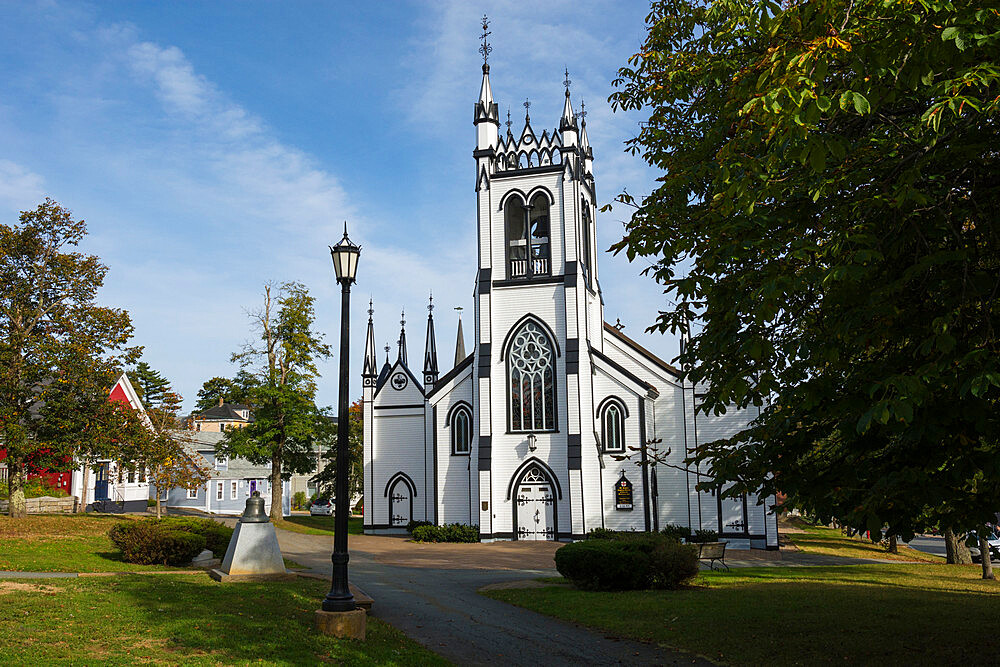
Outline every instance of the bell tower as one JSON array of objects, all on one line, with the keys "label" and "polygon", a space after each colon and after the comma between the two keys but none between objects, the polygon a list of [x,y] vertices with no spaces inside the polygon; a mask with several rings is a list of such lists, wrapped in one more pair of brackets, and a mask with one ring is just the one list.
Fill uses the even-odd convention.
[{"label": "bell tower", "polygon": [[575,113],[571,99],[569,71],[565,71],[563,107],[557,128],[537,134],[531,125],[530,100],[524,100],[524,127],[516,137],[507,111],[507,132],[501,136],[489,69],[489,25],[484,16],[482,33],[483,79],[474,112],[478,240],[478,273],[474,291],[475,317],[473,380],[476,443],[472,457],[478,469],[481,534],[507,540],[513,535],[515,509],[509,493],[522,469],[540,474],[563,492],[554,517],[557,535],[568,536],[582,532],[581,449],[584,440],[593,444],[593,393],[589,359],[590,349],[603,350],[603,310],[596,270],[594,217],[596,213],[591,155],[584,116]]}]

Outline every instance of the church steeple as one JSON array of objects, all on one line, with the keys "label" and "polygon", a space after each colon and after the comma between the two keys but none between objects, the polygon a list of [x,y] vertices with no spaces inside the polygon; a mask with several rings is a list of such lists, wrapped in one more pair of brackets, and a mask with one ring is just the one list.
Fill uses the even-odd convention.
[{"label": "church steeple", "polygon": [[369,316],[364,356],[364,360],[362,376],[367,380],[373,378],[377,375],[377,361],[376,357],[373,324],[373,302],[370,300],[368,312]]},{"label": "church steeple", "polygon": [[462,307],[455,307],[459,314],[455,353],[454,366],[457,366],[468,356],[465,349],[464,337],[462,321],[461,317],[463,309]]},{"label": "church steeple", "polygon": [[578,124],[571,101],[570,90],[571,81],[568,76],[568,67],[565,71],[565,78],[563,82],[565,89],[565,97],[563,113],[560,119],[560,131],[562,135],[562,142],[563,146],[569,146],[576,145],[577,141]]},{"label": "church steeple", "polygon": [[401,362],[405,366],[407,366],[407,350],[405,334],[405,310],[401,314],[401,321],[400,319],[401,329],[398,341],[398,353],[397,362]]},{"label": "church steeple", "polygon": [[429,298],[428,311],[428,318],[423,372],[425,385],[432,385],[438,380],[438,366],[433,316],[433,298],[431,294]]},{"label": "church steeple", "polygon": [[485,14],[482,20],[483,35],[481,35],[482,45],[479,50],[484,60],[482,68],[483,76],[479,98],[475,108],[474,119],[474,124],[477,128],[477,150],[493,149],[497,146],[498,134],[500,124],[497,105],[494,101],[489,76],[490,69],[488,63],[488,58],[492,48],[488,42],[488,36],[492,33],[488,30],[489,22]]}]

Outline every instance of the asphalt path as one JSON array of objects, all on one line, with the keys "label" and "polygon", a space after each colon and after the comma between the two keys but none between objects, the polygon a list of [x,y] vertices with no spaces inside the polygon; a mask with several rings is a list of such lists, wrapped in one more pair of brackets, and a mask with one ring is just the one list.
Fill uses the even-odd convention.
[{"label": "asphalt path", "polygon": [[[446,658],[462,665],[581,665],[608,665],[631,664],[654,665],[709,665],[713,664],[697,656],[649,644],[612,638],[585,628],[491,599],[476,592],[485,585],[556,574],[555,570],[513,570],[445,569],[402,567],[378,563],[372,555],[352,549],[349,569],[351,582],[374,599],[372,615],[386,621],[423,645]],[[325,576],[330,576],[332,538],[278,531],[279,543],[285,556]]]},{"label": "asphalt path", "polygon": [[940,536],[934,536],[929,535],[925,536],[915,536],[911,541],[906,544],[912,548],[930,554],[942,556],[946,556],[946,550],[944,538]]}]

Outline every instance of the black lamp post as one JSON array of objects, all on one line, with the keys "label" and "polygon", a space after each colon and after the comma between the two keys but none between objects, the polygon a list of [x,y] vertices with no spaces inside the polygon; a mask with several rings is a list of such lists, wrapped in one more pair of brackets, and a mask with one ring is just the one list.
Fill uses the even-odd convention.
[{"label": "black lamp post", "polygon": [[337,281],[342,286],[342,300],[337,452],[336,457],[336,496],[334,550],[332,556],[333,569],[331,589],[324,599],[322,605],[322,611],[335,612],[351,611],[355,609],[355,602],[348,583],[348,524],[349,502],[348,474],[349,462],[348,440],[349,426],[349,369],[350,289],[356,278],[360,247],[349,240],[345,221],[344,237],[337,245],[330,248]]}]

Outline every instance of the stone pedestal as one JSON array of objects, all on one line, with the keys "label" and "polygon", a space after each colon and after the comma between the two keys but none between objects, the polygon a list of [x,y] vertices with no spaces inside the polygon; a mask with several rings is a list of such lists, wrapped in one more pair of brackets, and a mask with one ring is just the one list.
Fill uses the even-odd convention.
[{"label": "stone pedestal", "polygon": [[220,567],[211,571],[209,576],[218,581],[249,581],[294,579],[296,574],[286,571],[274,527],[263,513],[263,501],[255,491],[253,496],[247,500],[247,508],[236,527]]},{"label": "stone pedestal", "polygon": [[341,638],[364,640],[366,635],[366,611],[359,608],[351,611],[341,612],[329,612],[321,610],[316,611],[316,627],[318,631],[324,634]]}]

